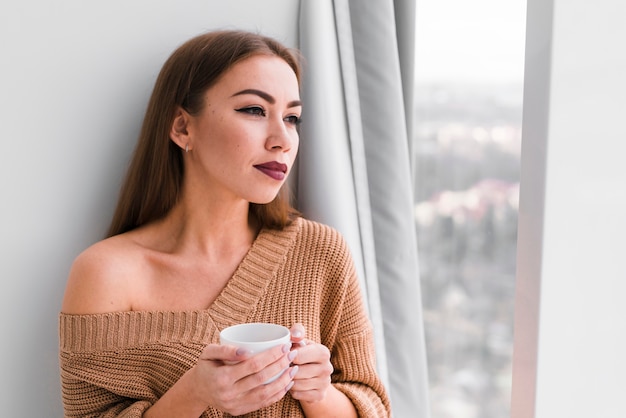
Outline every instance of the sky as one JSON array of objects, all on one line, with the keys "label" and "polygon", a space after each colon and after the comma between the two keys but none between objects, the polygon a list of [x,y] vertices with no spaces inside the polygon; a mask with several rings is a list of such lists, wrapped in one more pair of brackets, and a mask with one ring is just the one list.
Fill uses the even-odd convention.
[{"label": "sky", "polygon": [[526,0],[417,0],[416,13],[416,73],[418,83],[442,82],[515,82],[523,80],[526,4]]}]

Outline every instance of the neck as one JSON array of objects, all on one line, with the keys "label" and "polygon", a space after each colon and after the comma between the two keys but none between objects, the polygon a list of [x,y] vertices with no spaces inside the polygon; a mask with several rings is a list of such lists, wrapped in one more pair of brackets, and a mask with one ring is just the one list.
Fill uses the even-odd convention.
[{"label": "neck", "polygon": [[175,206],[163,221],[161,230],[165,232],[164,243],[168,252],[188,253],[201,256],[208,260],[214,259],[218,260],[226,254],[239,251],[243,248],[248,249],[256,237],[259,229],[254,220],[250,219],[248,202],[243,201],[230,205],[226,205],[219,203],[200,206],[187,204],[184,200]]}]

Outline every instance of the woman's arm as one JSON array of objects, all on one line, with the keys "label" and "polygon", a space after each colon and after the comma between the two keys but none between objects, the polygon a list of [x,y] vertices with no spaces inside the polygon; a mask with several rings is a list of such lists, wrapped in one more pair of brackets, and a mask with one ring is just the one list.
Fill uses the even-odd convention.
[{"label": "woman's arm", "polygon": [[[185,370],[177,377],[176,369],[182,365],[171,362],[178,354],[188,358],[194,351],[180,351],[171,346],[158,344],[138,353],[137,349],[73,351],[67,348],[61,351],[61,375],[65,416],[76,418],[99,416],[108,418],[173,417],[180,418],[191,417],[196,418],[209,408],[224,411],[234,415],[239,415],[265,407],[281,399],[290,388],[293,368],[288,368],[293,357],[287,348],[277,347],[253,356],[248,353],[237,353],[236,347],[211,344],[206,346],[196,364]],[[81,316],[70,321],[89,324],[89,316]],[[286,372],[270,384],[262,384],[286,368]],[[157,364],[158,359],[169,360],[174,369],[166,367],[170,363]],[[105,322],[112,322],[113,316]],[[146,379],[148,373],[152,377]]]},{"label": "woman's arm", "polygon": [[291,396],[299,401],[307,418],[326,417],[330,418],[334,417],[357,418],[357,413],[353,404],[347,396],[332,385],[331,380],[333,369],[328,348],[323,345],[304,339],[305,331],[302,324],[296,324],[291,328],[292,336],[292,342],[296,348],[292,351],[296,354],[292,364],[297,367],[293,386],[290,391]]},{"label": "woman's arm", "polygon": [[320,318],[322,333],[320,342],[330,349],[330,360],[334,368],[332,379],[334,389],[344,394],[354,407],[358,416],[373,418],[388,418],[391,414],[389,398],[386,390],[376,370],[376,359],[372,325],[367,315],[363,297],[353,261],[346,242],[337,232],[335,245],[331,245],[326,256],[321,258],[327,260],[326,269],[321,269],[319,274],[325,278],[320,304],[322,310]]},{"label": "woman's arm", "polygon": [[[264,384],[268,379],[286,369],[293,358],[288,346],[274,348],[251,357],[249,353],[238,353],[236,347],[211,344],[205,348],[196,365],[186,373],[144,414],[144,418],[196,418],[210,406],[236,416],[257,410],[279,401],[291,387],[292,373],[293,368],[290,368],[277,379],[269,384]],[[226,362],[238,364],[226,364]]]},{"label": "woman's arm", "polygon": [[307,418],[323,417],[330,418],[357,418],[357,413],[355,407],[349,398],[342,392],[333,386],[331,385],[328,390],[324,399],[317,401],[309,401],[299,400]]}]

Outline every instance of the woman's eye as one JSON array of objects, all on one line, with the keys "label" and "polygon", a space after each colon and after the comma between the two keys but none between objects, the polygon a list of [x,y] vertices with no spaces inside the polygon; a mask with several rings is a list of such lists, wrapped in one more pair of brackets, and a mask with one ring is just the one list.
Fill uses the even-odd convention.
[{"label": "woman's eye", "polygon": [[253,115],[262,116],[266,116],[265,111],[263,108],[256,106],[250,106],[252,107],[248,107],[237,109],[235,110],[238,112],[247,113]]},{"label": "woman's eye", "polygon": [[290,115],[285,118],[285,122],[286,121],[291,124],[296,125],[300,124],[301,120],[301,118],[295,115]]}]

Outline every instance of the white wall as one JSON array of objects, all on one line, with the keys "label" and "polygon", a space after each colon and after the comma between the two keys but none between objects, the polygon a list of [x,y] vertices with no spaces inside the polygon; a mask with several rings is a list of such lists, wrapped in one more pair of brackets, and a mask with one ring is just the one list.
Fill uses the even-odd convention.
[{"label": "white wall", "polygon": [[528,0],[527,51],[518,259],[514,371],[512,417],[517,418],[591,417],[616,418],[624,416],[623,401],[626,371],[626,302],[626,261],[624,240],[626,236],[626,167],[626,118],[626,3],[622,0]]},{"label": "white wall", "polygon": [[0,281],[2,325],[0,415],[8,417],[62,417],[58,364],[58,314],[67,273],[73,258],[84,248],[103,236],[111,215],[122,175],[135,141],[148,97],[160,66],[175,47],[188,38],[212,28],[235,27],[259,31],[273,36],[291,46],[296,46],[299,0],[241,0],[215,1],[185,0],[83,1],[13,0],[0,3],[0,120],[3,159],[0,169],[1,204],[0,209]]}]

